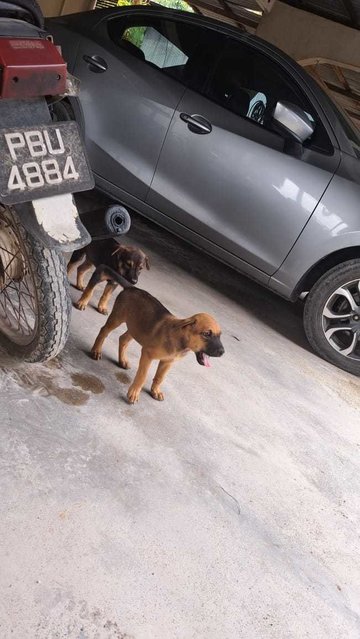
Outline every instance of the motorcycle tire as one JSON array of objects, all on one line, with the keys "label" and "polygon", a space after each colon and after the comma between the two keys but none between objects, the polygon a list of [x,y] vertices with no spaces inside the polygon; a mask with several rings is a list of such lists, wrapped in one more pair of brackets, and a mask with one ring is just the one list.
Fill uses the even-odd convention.
[{"label": "motorcycle tire", "polygon": [[44,30],[44,17],[41,8],[36,0],[15,0],[9,3],[9,9],[13,5],[17,6],[22,9],[28,12],[29,16],[31,19],[32,24]]},{"label": "motorcycle tire", "polygon": [[13,207],[1,207],[0,212],[0,342],[10,354],[26,362],[44,362],[58,355],[66,343],[69,333],[71,313],[71,302],[65,262],[63,255],[42,245],[27,232]]}]

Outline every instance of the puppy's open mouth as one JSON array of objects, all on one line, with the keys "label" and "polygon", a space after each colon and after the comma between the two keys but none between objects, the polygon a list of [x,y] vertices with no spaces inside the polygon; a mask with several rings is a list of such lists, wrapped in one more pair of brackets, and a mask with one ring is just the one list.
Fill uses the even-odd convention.
[{"label": "puppy's open mouth", "polygon": [[206,367],[210,367],[211,365],[209,356],[203,351],[195,352],[197,361],[200,365],[202,365]]}]

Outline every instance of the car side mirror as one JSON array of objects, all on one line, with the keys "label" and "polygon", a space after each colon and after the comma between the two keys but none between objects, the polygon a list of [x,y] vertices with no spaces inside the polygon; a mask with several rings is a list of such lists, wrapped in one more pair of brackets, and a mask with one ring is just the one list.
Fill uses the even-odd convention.
[{"label": "car side mirror", "polygon": [[315,130],[315,123],[312,119],[306,112],[296,105],[288,102],[277,102],[273,115],[273,120],[279,129],[288,134],[294,139],[302,144],[312,136]]}]

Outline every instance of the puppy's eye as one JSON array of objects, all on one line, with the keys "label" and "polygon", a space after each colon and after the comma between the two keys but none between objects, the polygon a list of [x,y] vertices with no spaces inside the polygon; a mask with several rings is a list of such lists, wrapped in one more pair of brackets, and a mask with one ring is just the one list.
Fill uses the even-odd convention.
[{"label": "puppy's eye", "polygon": [[132,265],[133,264],[129,261],[126,261],[126,266],[131,267]]},{"label": "puppy's eye", "polygon": [[202,336],[207,339],[211,337],[212,336],[212,332],[210,329],[209,331],[205,331],[201,333]]}]

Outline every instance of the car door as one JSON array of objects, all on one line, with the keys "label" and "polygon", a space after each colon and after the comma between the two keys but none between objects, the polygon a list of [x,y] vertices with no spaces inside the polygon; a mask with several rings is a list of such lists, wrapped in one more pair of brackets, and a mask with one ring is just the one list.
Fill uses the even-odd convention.
[{"label": "car door", "polygon": [[[334,148],[323,124],[299,86],[279,64],[251,46],[235,39],[224,37],[217,61],[206,81],[197,90],[187,89],[178,105],[165,142],[147,200],[152,207],[164,212],[172,219],[195,232],[201,237],[266,274],[272,275],[283,261],[310,217],[327,187],[339,163],[339,152]],[[285,100],[301,106],[316,122],[316,129],[312,140],[303,147],[291,143],[273,129],[271,115],[277,100]]]},{"label": "car door", "polygon": [[[171,20],[158,18],[152,14],[125,14],[121,16],[102,20],[89,35],[80,38],[74,74],[81,82],[80,102],[85,129],[85,139],[92,168],[96,176],[101,178],[101,186],[106,188],[106,183],[111,183],[139,199],[144,200],[153,177],[159,154],[176,107],[185,90],[180,71],[191,58],[192,52],[190,44],[186,53],[182,49],[181,41],[177,41],[177,47],[167,37],[167,32],[175,30]],[[192,34],[190,24],[187,30],[190,41]],[[192,41],[197,42],[194,34]]]}]

